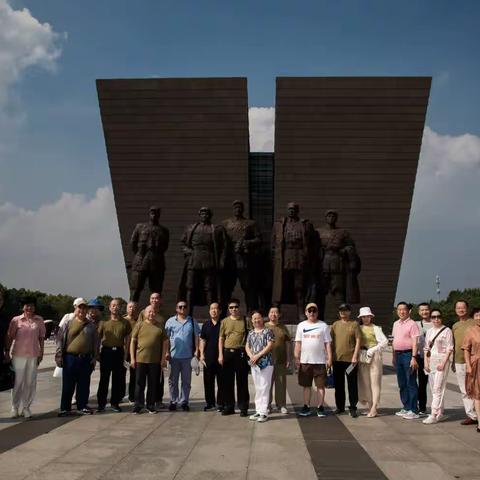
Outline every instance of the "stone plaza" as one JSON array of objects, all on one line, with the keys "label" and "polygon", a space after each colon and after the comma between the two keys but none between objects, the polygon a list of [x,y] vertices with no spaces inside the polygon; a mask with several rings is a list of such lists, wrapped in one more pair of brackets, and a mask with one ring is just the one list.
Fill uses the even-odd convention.
[{"label": "stone plaza", "polygon": [[[451,373],[445,396],[447,420],[435,425],[423,425],[420,420],[405,420],[393,415],[400,407],[396,377],[391,365],[391,354],[385,351],[382,399],[379,417],[371,419],[362,416],[353,419],[349,415],[299,418],[294,409],[301,407],[301,392],[294,375],[288,376],[289,415],[274,413],[266,424],[260,424],[238,416],[223,417],[216,412],[204,412],[202,375],[193,378],[191,412],[161,412],[155,415],[132,415],[130,406],[124,404],[122,413],[107,412],[90,416],[57,418],[62,380],[53,378],[54,362],[54,344],[47,340],[45,359],[39,368],[37,396],[32,407],[32,420],[10,419],[10,391],[0,392],[0,471],[6,480],[153,479],[253,480],[376,479],[480,479],[480,445],[475,427],[459,425],[464,413],[458,388]],[[98,366],[92,377],[90,406],[96,407],[95,394],[99,376]],[[333,390],[327,390],[326,404],[333,410]],[[250,390],[252,400],[253,387],[251,383]]]}]

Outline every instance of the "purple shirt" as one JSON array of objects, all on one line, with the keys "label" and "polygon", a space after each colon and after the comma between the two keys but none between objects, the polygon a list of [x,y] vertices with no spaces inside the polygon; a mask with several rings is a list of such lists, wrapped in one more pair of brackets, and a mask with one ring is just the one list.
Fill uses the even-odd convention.
[{"label": "purple shirt", "polygon": [[41,354],[41,345],[45,336],[45,327],[43,318],[41,316],[35,315],[29,321],[23,314],[13,318],[9,325],[8,334],[9,337],[14,343],[12,355],[19,357],[39,357]]}]

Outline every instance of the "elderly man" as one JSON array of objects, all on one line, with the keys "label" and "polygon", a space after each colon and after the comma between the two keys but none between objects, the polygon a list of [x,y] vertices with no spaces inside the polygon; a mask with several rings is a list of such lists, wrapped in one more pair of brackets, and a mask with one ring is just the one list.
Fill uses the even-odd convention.
[{"label": "elderly man", "polygon": [[457,317],[457,321],[452,328],[454,339],[455,348],[454,352],[454,361],[452,365],[452,369],[456,374],[457,380],[462,396],[466,417],[461,423],[463,425],[470,425],[477,424],[478,421],[474,406],[474,400],[468,397],[466,390],[466,385],[465,381],[466,375],[466,365],[464,351],[462,348],[466,332],[470,326],[476,326],[476,322],[469,317],[468,310],[469,306],[467,301],[463,300],[457,300],[455,304],[455,312]]},{"label": "elderly man", "polygon": [[73,394],[76,388],[77,409],[80,414],[92,414],[93,410],[87,405],[90,389],[90,379],[98,354],[98,335],[96,326],[93,321],[87,318],[88,305],[84,299],[75,306],[74,317],[66,321],[57,334],[57,346],[55,360],[58,366],[63,368],[62,395],[59,416],[66,416],[70,414]]},{"label": "elderly man", "polygon": [[[130,326],[132,332],[135,327],[137,322],[138,316],[138,307],[137,302],[131,301],[127,303],[127,312],[123,318],[129,322]],[[134,403],[135,389],[135,375],[136,369],[129,367],[129,380],[128,395],[128,399],[131,404]],[[130,344],[131,336],[129,336],[127,342],[126,357],[126,361],[130,363]]]},{"label": "elderly man", "polygon": [[[157,292],[153,292],[150,296],[149,301],[152,308],[154,317],[155,319],[155,323],[161,325],[164,330],[165,327],[166,319],[160,312],[160,308],[163,302],[161,295]],[[155,391],[156,398],[155,403],[155,408],[158,410],[165,408],[165,405],[163,404],[164,386],[164,376],[161,368],[158,373],[157,384]],[[146,309],[141,311],[138,317],[137,323],[146,320]]]},{"label": "elderly man", "polygon": [[135,402],[133,413],[138,414],[142,413],[145,406],[145,388],[147,381],[148,383],[146,402],[147,409],[149,413],[153,414],[158,413],[155,404],[157,396],[156,392],[158,381],[162,368],[166,366],[166,353],[168,346],[168,342],[165,336],[164,325],[156,320],[156,313],[153,306],[149,305],[143,312],[144,320],[136,324],[131,336],[130,349],[131,367],[136,369],[136,379]]},{"label": "elderly man", "polygon": [[400,396],[403,408],[395,414],[405,419],[410,420],[419,418],[418,411],[418,391],[417,376],[418,364],[417,360],[419,329],[415,321],[410,318],[410,314],[411,306],[404,302],[397,303],[397,310],[398,320],[394,323],[392,333],[393,337],[393,341],[392,345],[393,349],[393,365],[396,369],[398,386],[400,391]]},{"label": "elderly man", "polygon": [[87,315],[88,319],[92,321],[97,327],[102,319],[103,312],[105,307],[101,301],[97,298],[91,299],[88,303],[88,310]]},{"label": "elderly man", "polygon": [[[169,349],[168,358],[170,363],[171,369],[169,380],[170,400],[169,410],[174,412],[177,408],[177,404],[181,405],[182,410],[189,411],[189,399],[191,384],[191,378],[192,370],[191,361],[194,356],[198,358],[199,354],[199,340],[200,328],[197,322],[191,317],[187,315],[187,303],[184,301],[179,301],[176,306],[176,315],[169,318],[165,325],[165,332],[169,342]],[[181,377],[181,393],[179,393],[179,380]]]},{"label": "elderly man", "polygon": [[100,379],[97,393],[98,407],[99,412],[104,411],[107,399],[110,376],[112,377],[112,384],[110,401],[110,405],[113,411],[117,412],[121,412],[121,408],[119,404],[123,398],[125,385],[125,376],[126,372],[124,367],[125,351],[131,331],[130,323],[121,317],[120,313],[121,303],[121,299],[115,297],[109,304],[110,318],[99,323],[98,332],[101,344],[100,361]]},{"label": "elderly man", "polygon": [[331,337],[329,329],[326,323],[318,319],[318,306],[314,303],[308,303],[305,309],[306,320],[298,324],[295,339],[295,347],[294,354],[296,365],[298,369],[298,383],[303,389],[304,405],[299,415],[305,417],[313,415],[310,407],[312,388],[312,382],[314,382],[317,390],[317,417],[325,417],[326,413],[323,405],[324,401],[327,376],[327,369],[332,366],[332,356]]}]

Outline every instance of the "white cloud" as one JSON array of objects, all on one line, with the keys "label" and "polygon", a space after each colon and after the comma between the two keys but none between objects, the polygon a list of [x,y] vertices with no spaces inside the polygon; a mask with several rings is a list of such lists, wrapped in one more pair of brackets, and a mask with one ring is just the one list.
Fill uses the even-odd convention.
[{"label": "white cloud", "polygon": [[54,32],[51,26],[47,23],[41,23],[32,15],[28,9],[14,10],[9,4],[7,0],[0,0],[0,106],[6,102],[9,88],[20,76],[24,70],[35,66],[50,70],[55,69],[56,61],[62,53],[59,45],[60,35]]},{"label": "white cloud", "polygon": [[426,127],[424,132],[422,148],[421,166],[423,170],[438,175],[444,175],[455,174],[454,169],[465,167],[476,167],[480,166],[480,137],[467,133],[459,136],[441,135]]},{"label": "white cloud", "polygon": [[274,130],[275,108],[271,107],[253,107],[249,109],[249,120],[250,142],[250,150],[253,152],[274,152]]},{"label": "white cloud", "polygon": [[0,205],[0,265],[2,265],[0,282],[10,287],[37,289],[52,293],[66,293],[76,296],[92,296],[105,293],[128,297],[128,288],[112,191],[110,187],[104,187],[97,190],[95,197],[89,199],[83,194],[64,193],[56,202],[42,206],[37,210],[27,210],[8,203]]}]

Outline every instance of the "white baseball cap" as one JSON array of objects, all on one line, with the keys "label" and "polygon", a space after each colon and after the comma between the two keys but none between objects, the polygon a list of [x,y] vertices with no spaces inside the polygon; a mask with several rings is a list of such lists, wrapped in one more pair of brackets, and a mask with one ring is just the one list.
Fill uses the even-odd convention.
[{"label": "white baseball cap", "polygon": [[88,304],[86,300],[84,298],[80,297],[79,297],[74,300],[73,305],[75,308],[83,304],[87,305]]}]

